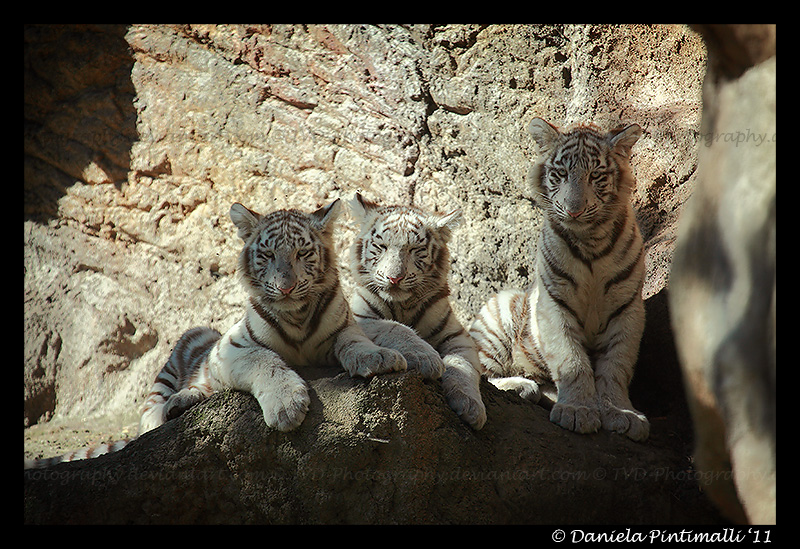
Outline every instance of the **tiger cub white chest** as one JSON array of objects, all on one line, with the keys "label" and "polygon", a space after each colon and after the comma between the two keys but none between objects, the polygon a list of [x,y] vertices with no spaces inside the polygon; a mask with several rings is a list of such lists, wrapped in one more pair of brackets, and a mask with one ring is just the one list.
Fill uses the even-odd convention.
[{"label": "tiger cub white chest", "polygon": [[[588,347],[595,346],[599,335],[605,332],[610,316],[640,289],[644,272],[644,259],[642,238],[634,217],[634,211],[630,207],[616,228],[624,235],[625,242],[614,242],[620,237],[612,232],[607,236],[612,251],[590,261],[576,259],[576,242],[568,243],[553,235],[554,231],[541,235],[539,244],[546,248],[537,256],[537,270],[553,269],[553,264],[560,265],[562,272],[550,278],[538,277],[534,286],[537,293],[531,301],[540,307],[539,315],[553,313],[554,301],[536,299],[541,292],[546,292],[546,284],[573,310]],[[620,267],[627,262],[631,264],[621,271]]]}]

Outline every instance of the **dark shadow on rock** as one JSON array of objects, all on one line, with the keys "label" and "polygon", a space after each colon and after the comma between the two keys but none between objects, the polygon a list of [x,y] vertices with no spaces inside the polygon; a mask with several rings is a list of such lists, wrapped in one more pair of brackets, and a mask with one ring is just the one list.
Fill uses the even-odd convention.
[{"label": "dark shadow on rock", "polygon": [[669,446],[687,452],[691,451],[693,431],[684,389],[683,381],[671,326],[668,299],[668,290],[665,288],[645,301],[646,317],[645,331],[642,338],[638,361],[630,388],[630,397],[635,407],[647,415],[652,426],[650,443]]},{"label": "dark shadow on rock", "polygon": [[126,25],[25,25],[24,32],[24,216],[26,220],[44,221],[57,216],[58,203],[68,188],[78,182],[93,184],[112,183],[118,187],[126,180],[130,164],[130,149],[137,137],[134,101],[135,91],[130,75],[134,63],[125,37]]},{"label": "dark shadow on rock", "polygon": [[95,459],[24,472],[25,523],[209,523],[354,524],[659,524],[718,523],[718,519],[686,468],[686,454],[665,444],[636,443],[609,432],[578,436],[551,423],[546,410],[483,382],[482,389],[488,415],[487,425],[477,433],[461,422],[447,405],[438,382],[424,380],[414,372],[386,375],[367,380],[353,379],[334,369],[305,372],[312,394],[309,414],[299,428],[286,434],[265,428],[258,404],[250,395],[226,390],[130,444],[123,451]]}]

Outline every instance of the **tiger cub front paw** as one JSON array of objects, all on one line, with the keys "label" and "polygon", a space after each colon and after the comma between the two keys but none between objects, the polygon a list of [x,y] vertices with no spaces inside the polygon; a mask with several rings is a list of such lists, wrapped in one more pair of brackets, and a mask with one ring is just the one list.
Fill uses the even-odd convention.
[{"label": "tiger cub front paw", "polygon": [[553,407],[550,414],[550,420],[563,428],[579,433],[592,433],[598,431],[601,425],[599,410],[597,408],[583,405],[562,403],[556,403]]},{"label": "tiger cub front paw", "polygon": [[267,426],[285,432],[296,428],[302,423],[309,409],[310,401],[306,384],[294,371],[286,369],[276,369],[268,387],[254,395],[259,402],[265,422]]},{"label": "tiger cub front paw", "polygon": [[444,390],[446,399],[452,410],[466,423],[476,430],[480,430],[486,422],[487,416],[486,409],[479,392],[470,389],[462,386],[449,386],[443,381]]},{"label": "tiger cub front paw", "polygon": [[649,436],[649,422],[644,414],[632,408],[620,408],[609,404],[600,408],[601,419],[603,428],[620,434],[624,434],[635,441],[641,441],[646,440]]},{"label": "tiger cub front paw", "polygon": [[479,375],[470,362],[456,355],[448,355],[445,359],[447,367],[442,377],[442,386],[445,397],[452,410],[466,423],[476,430],[480,430],[486,422],[487,417],[486,408],[483,402],[480,391],[480,379]]},{"label": "tiger cub front paw", "polygon": [[433,379],[439,379],[445,371],[445,365],[439,353],[429,344],[422,339],[418,339],[414,344],[403,348],[401,351],[407,362],[409,369],[417,370],[424,378]]},{"label": "tiger cub front paw", "polygon": [[392,349],[385,348],[374,345],[365,345],[349,357],[349,364],[343,364],[346,370],[353,376],[358,376],[366,378],[387,373],[403,371],[407,369],[407,363],[402,354]]}]

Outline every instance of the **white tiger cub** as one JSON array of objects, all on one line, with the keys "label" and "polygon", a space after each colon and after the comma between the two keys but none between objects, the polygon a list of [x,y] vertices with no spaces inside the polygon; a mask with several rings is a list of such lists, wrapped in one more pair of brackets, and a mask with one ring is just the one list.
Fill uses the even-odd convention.
[{"label": "white tiger cub", "polygon": [[351,304],[356,320],[370,339],[379,345],[400,351],[406,359],[409,368],[417,369],[424,377],[441,380],[444,394],[451,408],[468,424],[478,431],[486,422],[486,410],[480,394],[480,366],[474,342],[453,314],[448,297],[450,292],[447,279],[450,267],[450,258],[447,245],[453,228],[460,220],[460,210],[445,214],[427,213],[411,206],[380,206],[357,193],[349,203],[354,217],[360,224],[360,232],[352,247],[351,266],[356,285]]},{"label": "white tiger cub", "polygon": [[341,288],[332,243],[332,232],[339,205],[337,200],[309,215],[295,210],[279,210],[263,216],[237,203],[231,207],[230,215],[245,245],[239,257],[239,267],[244,285],[250,296],[244,317],[210,346],[214,333],[209,328],[202,332],[189,331],[184,337],[198,343],[187,343],[179,357],[180,340],[170,360],[199,361],[196,378],[192,384],[171,395],[160,405],[161,391],[154,391],[153,404],[142,416],[141,428],[147,430],[180,413],[216,391],[228,387],[251,393],[259,402],[267,426],[283,431],[295,429],[304,419],[310,402],[306,383],[294,369],[309,365],[339,364],[352,376],[366,377],[407,368],[405,360],[398,352],[377,346],[369,340],[355,322]]},{"label": "white tiger cub", "polygon": [[637,124],[606,133],[588,125],[563,132],[538,117],[528,126],[541,152],[527,178],[546,214],[538,240],[535,284],[527,291],[503,291],[491,299],[479,312],[469,330],[479,349],[480,360],[492,383],[503,389],[515,390],[522,396],[538,402],[553,381],[558,395],[549,419],[562,427],[581,433],[593,432],[602,427],[640,441],[649,436],[649,421],[631,405],[628,392],[644,327],[645,314],[641,292],[644,278],[643,244],[630,199],[636,183],[629,164],[630,151],[642,132]]},{"label": "white tiger cub", "polygon": [[[263,216],[237,203],[231,207],[230,216],[245,244],[239,258],[239,272],[249,296],[244,317],[223,335],[211,328],[193,328],[182,335],[156,380],[146,401],[140,422],[140,434],[153,429],[219,390],[229,387],[250,393],[258,400],[267,426],[283,431],[295,429],[305,418],[310,402],[306,383],[295,370],[307,365],[339,364],[352,376],[366,377],[406,369],[406,361],[398,351],[379,347],[369,340],[357,324],[341,289],[332,241],[332,232],[339,205],[338,200],[310,215],[294,210],[279,210]],[[123,447],[127,440],[25,465],[37,467],[49,466],[58,462],[97,456]]]}]

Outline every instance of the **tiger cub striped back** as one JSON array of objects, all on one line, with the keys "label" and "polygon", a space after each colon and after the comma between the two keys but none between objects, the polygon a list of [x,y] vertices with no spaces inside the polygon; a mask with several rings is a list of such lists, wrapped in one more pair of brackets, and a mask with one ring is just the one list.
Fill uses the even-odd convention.
[{"label": "tiger cub striped back", "polygon": [[[339,200],[310,214],[292,210],[280,210],[263,216],[237,203],[231,207],[230,216],[245,243],[239,258],[239,272],[248,296],[244,317],[223,335],[209,328],[193,328],[182,335],[156,380],[145,404],[140,423],[140,434],[156,428],[217,391],[229,387],[251,393],[260,404],[265,422],[270,427],[285,431],[298,427],[305,417],[310,401],[306,384],[297,371],[308,365],[340,365],[352,376],[366,377],[406,369],[406,361],[399,352],[374,345],[357,325],[341,289],[332,240],[332,232]],[[62,457],[41,461],[33,466],[44,466],[69,459]]]},{"label": "tiger cub striped back", "polygon": [[469,331],[478,346],[481,363],[491,381],[500,388],[516,390],[525,397],[538,401],[551,382],[558,393],[550,415],[551,421],[576,432],[592,432],[601,427],[625,434],[635,440],[647,439],[650,423],[630,403],[628,392],[644,327],[644,307],[641,293],[644,277],[644,256],[642,239],[630,199],[636,183],[629,164],[630,151],[642,132],[637,124],[606,133],[592,127],[582,126],[563,132],[538,117],[528,127],[539,148],[539,157],[528,177],[545,217],[536,252],[536,273],[534,285],[527,291],[503,291],[489,301],[477,315]]},{"label": "tiger cub striped back", "polygon": [[352,248],[351,269],[356,282],[352,305],[357,322],[376,344],[401,351],[410,368],[433,380],[441,377],[444,394],[451,408],[467,423],[477,430],[486,422],[486,413],[479,389],[480,367],[474,343],[455,316],[450,306],[448,278],[450,266],[448,243],[452,230],[460,220],[460,210],[444,214],[424,212],[411,206],[381,206],[357,194],[350,204],[352,213],[360,226],[359,234]]}]

